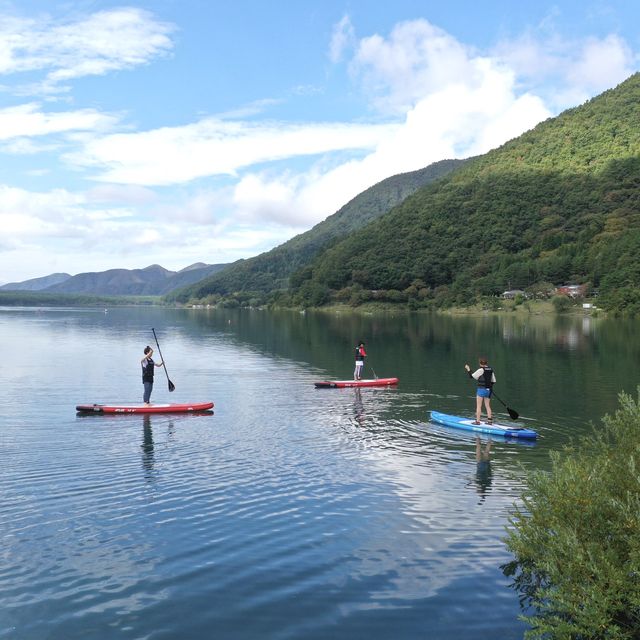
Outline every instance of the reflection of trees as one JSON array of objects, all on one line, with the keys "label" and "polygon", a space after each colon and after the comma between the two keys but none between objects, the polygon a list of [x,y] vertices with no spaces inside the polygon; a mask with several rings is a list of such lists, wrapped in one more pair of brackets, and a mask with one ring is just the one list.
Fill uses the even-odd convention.
[{"label": "reflection of trees", "polygon": [[[200,344],[203,334],[220,333],[224,340],[261,353],[311,365],[336,378],[350,378],[353,370],[352,347],[359,338],[365,340],[370,360],[379,376],[391,375],[400,377],[400,391],[425,391],[443,397],[471,395],[472,390],[462,368],[464,363],[485,354],[496,369],[500,395],[518,408],[523,415],[539,416],[542,408],[548,413],[576,416],[598,416],[614,406],[617,393],[636,377],[636,364],[640,356],[640,344],[632,321],[582,316],[537,315],[520,313],[473,316],[459,316],[425,313],[369,314],[346,312],[309,311],[304,314],[283,310],[266,311],[234,309],[211,309],[184,312],[197,328],[192,331],[194,343]],[[584,393],[595,386],[610,388],[611,403],[603,404],[602,394]]]}]

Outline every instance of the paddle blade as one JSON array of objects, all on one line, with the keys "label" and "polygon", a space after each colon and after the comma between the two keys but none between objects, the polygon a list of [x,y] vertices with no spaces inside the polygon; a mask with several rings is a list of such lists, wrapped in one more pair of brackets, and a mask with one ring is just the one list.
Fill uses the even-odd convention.
[{"label": "paddle blade", "polygon": [[[169,392],[173,392],[175,390],[175,386],[171,380],[168,380],[168,388]],[[517,413],[516,416],[517,418]]]},{"label": "paddle blade", "polygon": [[519,418],[519,413],[516,411],[508,407],[507,406],[507,410],[511,419],[516,420]]}]

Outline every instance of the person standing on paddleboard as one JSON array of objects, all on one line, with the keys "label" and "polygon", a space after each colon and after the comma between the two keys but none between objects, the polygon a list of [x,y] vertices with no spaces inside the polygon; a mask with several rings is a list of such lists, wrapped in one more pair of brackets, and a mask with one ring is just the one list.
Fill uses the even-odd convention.
[{"label": "person standing on paddleboard", "polygon": [[146,406],[150,406],[150,399],[153,387],[154,377],[154,368],[163,366],[163,362],[155,363],[152,357],[153,353],[153,349],[147,345],[144,350],[144,356],[141,361],[142,371],[142,380],[144,388],[143,401]]},{"label": "person standing on paddleboard", "polygon": [[367,355],[364,348],[364,342],[360,341],[355,349],[355,361],[354,380],[361,380],[362,376],[362,370],[364,366],[364,361]]},{"label": "person standing on paddleboard", "polygon": [[487,415],[487,424],[492,424],[492,412],[490,402],[492,392],[492,388],[496,381],[495,373],[492,367],[489,366],[486,358],[482,357],[479,360],[479,367],[475,372],[471,372],[470,366],[467,364],[463,365],[469,376],[477,381],[476,404],[476,419],[473,424],[480,425],[480,419],[483,401]]}]

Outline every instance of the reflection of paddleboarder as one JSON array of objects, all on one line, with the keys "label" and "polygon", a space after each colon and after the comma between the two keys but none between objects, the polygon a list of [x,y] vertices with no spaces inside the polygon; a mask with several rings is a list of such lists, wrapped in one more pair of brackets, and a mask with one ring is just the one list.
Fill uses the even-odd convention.
[{"label": "reflection of paddleboarder", "polygon": [[145,414],[143,420],[143,439],[141,447],[142,451],[142,462],[147,476],[150,477],[153,471],[154,463],[154,444],[151,423],[151,417],[147,414]]},{"label": "reflection of paddleboarder", "polygon": [[476,479],[477,491],[481,497],[481,503],[486,497],[486,495],[491,485],[491,473],[490,453],[492,442],[490,438],[483,450],[480,438],[476,436],[476,460],[477,464],[476,471]]},{"label": "reflection of paddleboarder", "polygon": [[364,421],[364,407],[360,388],[354,387],[354,408],[355,418],[358,423],[362,425]]}]

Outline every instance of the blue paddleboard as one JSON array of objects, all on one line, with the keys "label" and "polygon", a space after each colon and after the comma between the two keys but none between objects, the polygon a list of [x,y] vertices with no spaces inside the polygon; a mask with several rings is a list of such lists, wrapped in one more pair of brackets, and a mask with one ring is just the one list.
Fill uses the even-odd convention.
[{"label": "blue paddleboard", "polygon": [[466,430],[478,433],[523,439],[537,439],[537,432],[520,426],[497,423],[489,424],[482,422],[479,425],[473,424],[475,418],[469,418],[441,413],[436,411],[430,411],[431,421],[449,427]]}]

